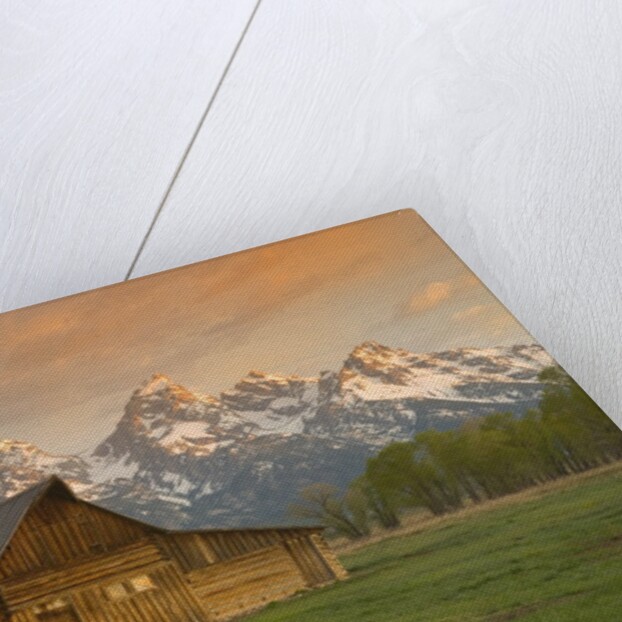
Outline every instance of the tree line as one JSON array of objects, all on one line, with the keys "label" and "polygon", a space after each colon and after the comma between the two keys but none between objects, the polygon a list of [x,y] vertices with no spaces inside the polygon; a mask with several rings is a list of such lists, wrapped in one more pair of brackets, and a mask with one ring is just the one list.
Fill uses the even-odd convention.
[{"label": "tree line", "polygon": [[366,536],[375,524],[388,529],[399,526],[402,512],[415,508],[423,508],[435,515],[441,515],[474,504],[493,499],[572,474],[581,472],[622,459],[622,432],[568,374],[558,367],[548,367],[538,375],[544,387],[539,406],[518,418],[511,413],[499,412],[471,420],[456,429],[445,431],[428,430],[417,434],[411,441],[391,443],[367,461],[365,472],[343,493],[330,484],[316,483],[301,491],[299,502],[289,506],[292,516],[320,522],[335,532],[353,538]]}]

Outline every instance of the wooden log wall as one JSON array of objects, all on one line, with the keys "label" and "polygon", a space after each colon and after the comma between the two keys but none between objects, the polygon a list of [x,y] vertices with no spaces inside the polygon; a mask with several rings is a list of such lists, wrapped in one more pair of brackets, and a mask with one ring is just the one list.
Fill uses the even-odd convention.
[{"label": "wooden log wall", "polygon": [[305,580],[305,584],[309,587],[314,587],[327,584],[334,581],[336,577],[330,565],[322,556],[308,535],[303,536],[286,540],[284,544],[285,547],[298,567]]},{"label": "wooden log wall", "polygon": [[184,572],[202,568],[217,563],[228,560],[273,546],[304,534],[318,533],[317,529],[267,529],[263,530],[249,530],[210,532],[158,534],[157,538],[161,548],[169,556],[177,561]]},{"label": "wooden log wall", "polygon": [[[196,597],[192,592],[187,582],[174,565],[169,562],[149,572],[148,576],[153,582],[154,588],[114,600],[107,596],[105,584],[94,589],[81,591],[73,600],[83,621],[96,622],[208,622],[210,619]],[[123,583],[121,576],[115,583]],[[101,607],[102,601],[106,605]]]},{"label": "wooden log wall", "polygon": [[207,610],[211,619],[219,621],[227,620],[264,606],[270,602],[283,599],[305,588],[306,582],[293,559],[281,544],[202,569],[190,572],[188,576],[194,592]]},{"label": "wooden log wall", "polygon": [[139,572],[143,569],[163,561],[161,553],[155,545],[141,540],[114,553],[94,556],[88,560],[80,559],[51,570],[45,570],[33,573],[27,576],[20,576],[2,581],[0,587],[4,600],[12,608],[26,606],[40,599],[59,592],[71,591],[82,586],[114,580],[117,577]]},{"label": "wooden log wall", "polygon": [[344,580],[348,578],[348,574],[343,566],[320,532],[316,532],[309,534],[309,538],[319,552],[325,562],[329,565],[337,580]]},{"label": "wooden log wall", "polygon": [[[152,566],[146,574],[126,573],[119,575],[111,582],[102,582],[90,587],[55,594],[53,599],[34,604],[13,614],[10,622],[41,622],[42,618],[37,615],[38,608],[60,603],[57,609],[57,614],[48,618],[57,622],[211,622],[211,618],[200,604],[186,581],[171,562]],[[124,592],[133,579],[144,580],[145,576],[153,586],[140,592]]]},{"label": "wooden log wall", "polygon": [[347,576],[345,571],[324,540],[319,529],[274,529],[184,533],[165,533],[82,502],[59,496],[50,496],[40,500],[29,512],[15,533],[0,562],[0,618],[15,622],[37,622],[46,619],[62,622],[207,622],[225,620],[289,596],[302,589],[322,585]]},{"label": "wooden log wall", "polygon": [[145,537],[148,532],[139,524],[87,504],[57,497],[48,497],[39,501],[29,512],[17,530],[0,561],[0,582],[7,577],[14,578],[43,569],[52,569],[77,559],[84,559],[125,546]]}]

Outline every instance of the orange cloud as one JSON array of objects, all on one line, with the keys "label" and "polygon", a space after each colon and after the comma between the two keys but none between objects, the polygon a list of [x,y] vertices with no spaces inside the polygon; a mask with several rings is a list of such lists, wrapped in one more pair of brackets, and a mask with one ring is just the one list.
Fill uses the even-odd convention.
[{"label": "orange cloud", "polygon": [[490,305],[483,305],[475,305],[455,312],[452,316],[452,320],[456,321],[460,321],[469,320],[480,317],[488,310],[490,310]]},{"label": "orange cloud", "polygon": [[452,315],[452,320],[458,323],[463,323],[477,329],[484,328],[490,336],[500,336],[506,333],[509,328],[522,328],[511,314],[501,305],[497,301],[487,304],[478,304],[459,310]]},{"label": "orange cloud", "polygon": [[443,281],[436,281],[430,283],[422,290],[412,295],[408,303],[408,310],[412,312],[421,312],[429,310],[439,306],[443,302],[450,298],[452,291],[452,286],[449,282]]},{"label": "orange cloud", "polygon": [[[447,280],[430,282],[415,291],[400,307],[400,313],[406,315],[428,311],[438,307],[447,300],[470,295],[473,291],[480,291],[484,289],[480,280],[471,271],[467,272]],[[458,317],[459,314],[469,312],[473,316],[483,311],[483,305],[478,305],[478,309],[472,308],[468,310],[460,311],[452,316],[453,320],[468,319],[469,315]]]}]

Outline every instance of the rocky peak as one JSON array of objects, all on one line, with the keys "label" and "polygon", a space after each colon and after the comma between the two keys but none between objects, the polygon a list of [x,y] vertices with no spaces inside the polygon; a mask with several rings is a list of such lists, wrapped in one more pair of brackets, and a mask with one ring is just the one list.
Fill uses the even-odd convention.
[{"label": "rocky peak", "polygon": [[49,453],[30,443],[25,441],[4,439],[0,441],[0,461],[3,465],[9,463],[22,466],[31,465],[53,464],[59,462],[75,460],[74,456],[57,455]]},{"label": "rocky peak", "polygon": [[20,453],[41,452],[41,450],[34,445],[25,441],[5,439],[0,439],[0,452],[5,453]]},{"label": "rocky peak", "polygon": [[88,466],[79,456],[57,455],[49,453],[28,442],[4,439],[0,441],[0,497],[16,494],[40,481],[44,477],[61,472],[70,483],[89,481]]},{"label": "rocky peak", "polygon": [[235,385],[233,389],[222,393],[221,398],[223,404],[232,409],[240,411],[261,411],[287,404],[291,406],[300,401],[308,402],[311,398],[310,394],[316,390],[317,378],[306,378],[295,375],[270,374],[253,370]]},{"label": "rocky peak", "polygon": [[353,350],[345,362],[340,374],[340,381],[342,385],[359,374],[368,377],[376,378],[381,382],[387,384],[406,385],[410,374],[409,365],[412,355],[408,351],[384,346],[375,341],[366,341]]},{"label": "rocky peak", "polygon": [[154,373],[151,377],[140,386],[134,394],[140,397],[148,397],[156,394],[160,394],[169,390],[173,385],[171,379],[166,375],[158,373]]},{"label": "rocky peak", "polygon": [[192,392],[183,386],[176,384],[167,376],[156,372],[149,380],[145,381],[133,395],[133,398],[145,400],[163,399],[175,403],[180,406],[184,403],[191,403],[200,400],[205,402],[218,403],[218,400],[214,396],[196,393]]},{"label": "rocky peak", "polygon": [[222,407],[220,400],[212,395],[202,394],[193,392],[180,385],[173,383],[167,376],[160,374],[155,374],[144,383],[133,395],[126,407],[124,419],[136,429],[146,426],[151,429],[169,419],[180,421],[204,418],[209,419],[209,415],[218,413]]}]

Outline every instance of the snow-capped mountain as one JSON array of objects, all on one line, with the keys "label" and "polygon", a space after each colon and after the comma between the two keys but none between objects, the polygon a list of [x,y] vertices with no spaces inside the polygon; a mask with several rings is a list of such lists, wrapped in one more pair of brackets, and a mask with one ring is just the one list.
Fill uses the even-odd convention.
[{"label": "snow-capped mountain", "polygon": [[82,495],[118,511],[164,524],[233,526],[286,523],[286,508],[304,486],[316,482],[331,482],[343,488],[364,469],[365,460],[388,442],[410,439],[415,433],[429,428],[444,429],[456,426],[468,418],[500,410],[521,414],[538,403],[542,387],[537,377],[540,370],[555,363],[539,345],[528,345],[482,349],[462,349],[421,355],[367,341],[355,349],[337,372],[324,372],[313,378],[252,372],[219,396],[192,392],[158,373],[133,393],[114,431],[86,457],[52,456],[28,444],[8,441],[0,444],[0,496],[8,496],[37,481],[44,474],[55,472],[75,483]]},{"label": "snow-capped mountain", "polygon": [[16,441],[0,440],[0,499],[16,494],[40,481],[43,476],[59,473],[77,491],[90,481],[89,474],[89,465],[79,457],[48,454],[30,443]]}]

